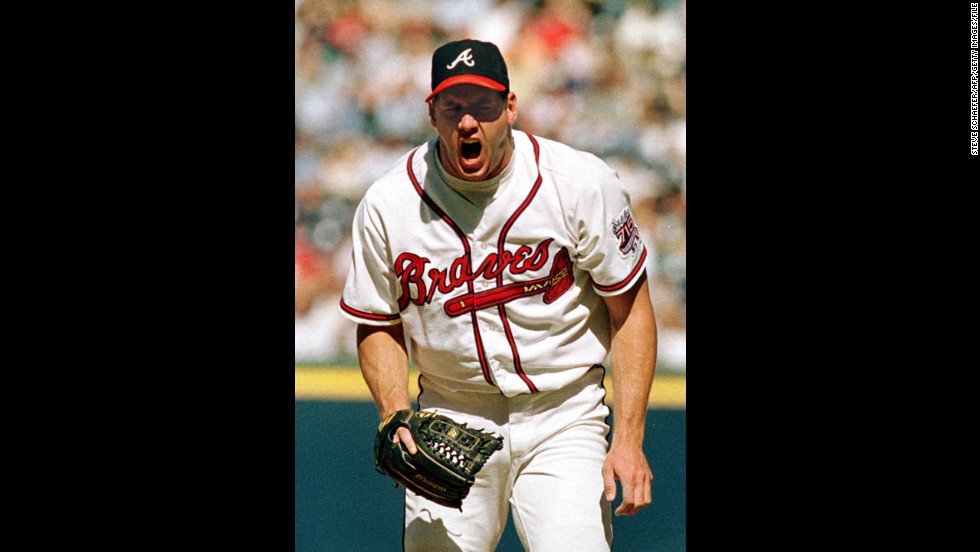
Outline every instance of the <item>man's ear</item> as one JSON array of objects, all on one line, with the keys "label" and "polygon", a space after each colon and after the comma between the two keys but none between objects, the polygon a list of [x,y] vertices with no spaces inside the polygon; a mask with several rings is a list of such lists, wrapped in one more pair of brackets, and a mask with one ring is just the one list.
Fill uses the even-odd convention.
[{"label": "man's ear", "polygon": [[506,107],[508,111],[508,124],[512,125],[516,122],[518,114],[517,107],[517,100],[516,95],[512,90],[508,95],[507,100]]},{"label": "man's ear", "polygon": [[428,109],[428,114],[430,123],[434,128],[436,124],[434,116],[434,107],[435,99],[428,101],[427,103]]}]

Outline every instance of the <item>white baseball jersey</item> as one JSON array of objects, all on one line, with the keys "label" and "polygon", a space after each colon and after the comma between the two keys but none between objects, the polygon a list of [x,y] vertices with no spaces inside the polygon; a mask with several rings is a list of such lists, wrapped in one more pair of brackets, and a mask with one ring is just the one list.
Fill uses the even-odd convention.
[{"label": "white baseball jersey", "polygon": [[424,375],[448,389],[500,393],[508,396],[562,388],[602,361],[610,349],[611,329],[602,296],[618,295],[633,286],[642,275],[647,252],[632,218],[627,192],[613,170],[597,157],[549,140],[513,130],[515,149],[509,165],[500,176],[484,184],[456,181],[439,166],[436,138],[406,154],[394,168],[370,187],[358,207],[353,222],[353,257],[340,305],[342,313],[354,322],[373,325],[403,324],[411,361]]}]

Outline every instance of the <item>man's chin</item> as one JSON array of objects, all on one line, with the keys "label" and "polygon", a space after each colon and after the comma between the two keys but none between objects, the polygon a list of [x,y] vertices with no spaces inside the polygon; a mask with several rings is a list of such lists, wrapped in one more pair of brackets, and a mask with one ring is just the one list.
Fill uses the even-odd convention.
[{"label": "man's chin", "polygon": [[457,160],[457,168],[462,175],[466,178],[472,178],[479,177],[485,174],[485,169],[486,163],[482,156],[471,161],[461,158]]},{"label": "man's chin", "polygon": [[474,166],[467,166],[461,163],[457,163],[456,167],[456,177],[462,180],[471,181],[478,181],[485,180],[487,172],[485,162]]},{"label": "man's chin", "polygon": [[481,168],[475,171],[469,172],[462,170],[460,176],[461,180],[472,181],[480,181],[486,179],[486,173],[481,166]]}]

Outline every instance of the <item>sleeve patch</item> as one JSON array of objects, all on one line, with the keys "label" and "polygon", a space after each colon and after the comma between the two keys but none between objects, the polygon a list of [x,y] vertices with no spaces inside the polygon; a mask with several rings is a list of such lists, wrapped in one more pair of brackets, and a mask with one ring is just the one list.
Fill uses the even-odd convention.
[{"label": "sleeve patch", "polygon": [[641,242],[639,232],[628,206],[612,221],[612,230],[619,240],[619,250],[622,255],[627,256],[636,251]]}]

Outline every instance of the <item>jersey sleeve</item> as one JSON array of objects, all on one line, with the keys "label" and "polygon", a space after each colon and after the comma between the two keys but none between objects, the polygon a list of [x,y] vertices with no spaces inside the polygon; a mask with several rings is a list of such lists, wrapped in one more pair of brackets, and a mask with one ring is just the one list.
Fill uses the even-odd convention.
[{"label": "jersey sleeve", "polygon": [[352,260],[346,280],[340,303],[340,310],[345,317],[357,323],[372,325],[391,325],[400,322],[400,317],[397,298],[398,289],[390,258],[383,222],[366,197],[360,204],[355,212],[352,225]]},{"label": "jersey sleeve", "polygon": [[578,266],[590,273],[595,291],[601,296],[617,295],[629,289],[642,277],[646,263],[647,249],[642,241],[630,208],[630,199],[625,186],[612,169],[596,158],[600,165],[593,175],[592,183],[586,186],[577,204],[574,226],[577,240]]}]

